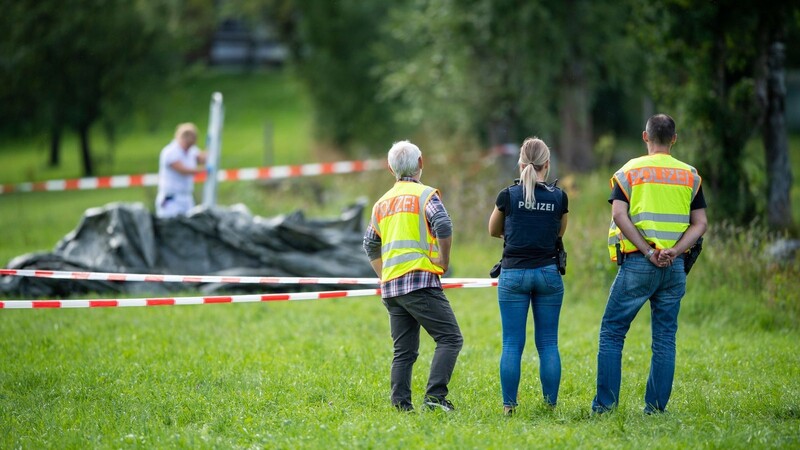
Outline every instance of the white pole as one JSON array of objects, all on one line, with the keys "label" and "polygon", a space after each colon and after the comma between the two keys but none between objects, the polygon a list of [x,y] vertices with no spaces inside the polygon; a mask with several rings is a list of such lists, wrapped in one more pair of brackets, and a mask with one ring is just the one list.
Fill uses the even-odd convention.
[{"label": "white pole", "polygon": [[206,165],[208,169],[207,178],[204,184],[203,197],[202,204],[207,207],[215,205],[216,199],[217,173],[221,150],[221,136],[223,125],[224,113],[223,98],[221,93],[215,92],[211,96],[209,125],[207,133],[207,156]]}]

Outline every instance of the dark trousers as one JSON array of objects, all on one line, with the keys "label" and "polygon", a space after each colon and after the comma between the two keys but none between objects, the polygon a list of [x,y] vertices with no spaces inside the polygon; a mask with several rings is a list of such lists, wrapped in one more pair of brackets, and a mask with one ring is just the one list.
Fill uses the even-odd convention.
[{"label": "dark trousers", "polygon": [[412,404],[411,393],[412,369],[418,355],[419,346],[420,326],[435,340],[436,346],[431,366],[425,395],[441,400],[448,395],[448,385],[459,353],[463,345],[463,337],[448,300],[441,288],[424,288],[401,296],[383,299],[384,304],[389,312],[391,331],[394,344],[394,354],[391,370],[391,401],[394,406],[408,406]]}]

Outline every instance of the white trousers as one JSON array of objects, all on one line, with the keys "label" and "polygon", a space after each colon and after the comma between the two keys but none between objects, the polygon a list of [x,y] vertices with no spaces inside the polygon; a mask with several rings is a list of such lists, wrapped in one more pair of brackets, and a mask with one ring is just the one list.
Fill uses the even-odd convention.
[{"label": "white trousers", "polygon": [[194,205],[194,200],[192,194],[174,194],[166,195],[159,193],[156,198],[155,204],[156,212],[156,216],[160,218],[165,218],[174,217],[180,215],[185,215]]}]

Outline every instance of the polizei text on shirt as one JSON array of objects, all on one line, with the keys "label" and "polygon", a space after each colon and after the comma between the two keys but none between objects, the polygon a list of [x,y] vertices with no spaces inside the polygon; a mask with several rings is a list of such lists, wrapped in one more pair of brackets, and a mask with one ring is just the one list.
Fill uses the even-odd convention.
[{"label": "polizei text on shirt", "polygon": [[530,203],[522,201],[518,201],[518,208],[524,208],[529,210],[544,211],[555,211],[555,203],[540,203],[538,202],[534,203]]}]

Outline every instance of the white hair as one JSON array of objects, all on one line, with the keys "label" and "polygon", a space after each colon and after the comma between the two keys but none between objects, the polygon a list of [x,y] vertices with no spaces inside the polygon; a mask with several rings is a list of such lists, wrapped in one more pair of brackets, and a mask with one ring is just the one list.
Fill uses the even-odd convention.
[{"label": "white hair", "polygon": [[414,176],[418,174],[419,170],[419,159],[422,153],[419,147],[407,140],[394,142],[388,153],[388,163],[397,178]]}]

